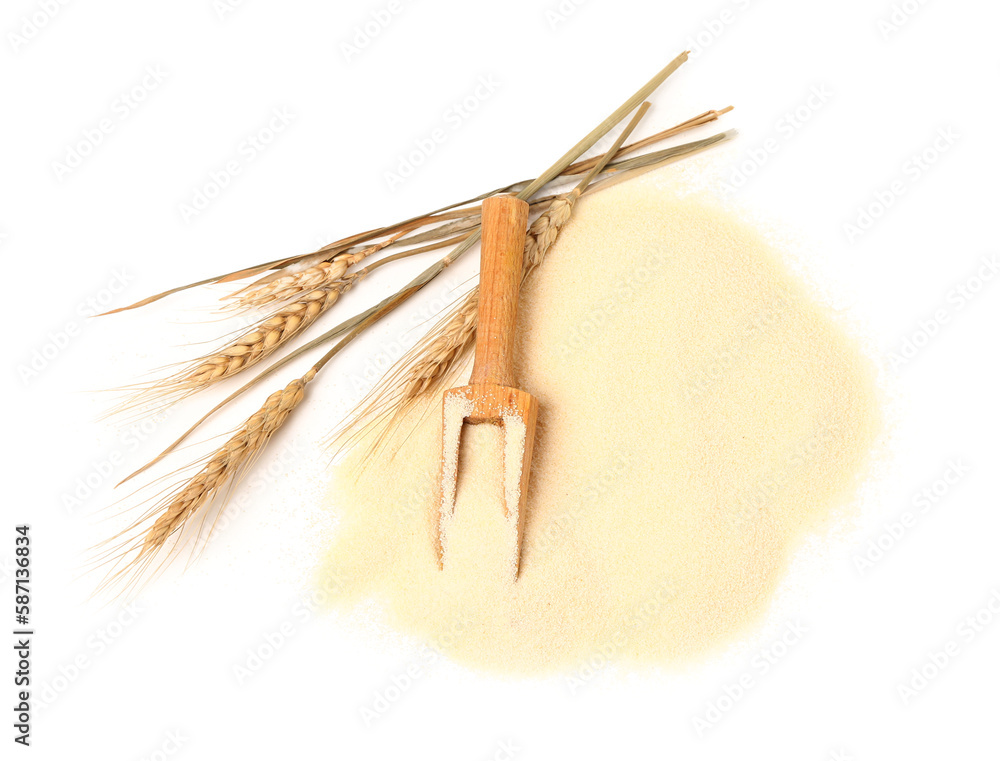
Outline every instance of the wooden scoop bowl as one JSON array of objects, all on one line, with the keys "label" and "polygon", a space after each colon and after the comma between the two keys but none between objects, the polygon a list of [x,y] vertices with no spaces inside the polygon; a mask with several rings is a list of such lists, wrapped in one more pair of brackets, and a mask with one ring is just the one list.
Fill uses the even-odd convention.
[{"label": "wooden scoop bowl", "polygon": [[[444,432],[442,448],[441,498],[436,504],[432,520],[439,565],[443,568],[447,525],[455,509],[458,456],[462,426],[448,425],[448,407],[458,404],[466,408],[463,423],[501,425],[505,434],[505,461],[503,465],[505,490],[504,511],[508,520],[515,511],[517,520],[516,553],[513,563],[516,578],[519,565],[527,492],[538,408],[537,398],[513,385],[513,352],[518,298],[523,269],[523,256],[529,207],[527,203],[513,196],[496,196],[485,199],[482,205],[482,235],[478,317],[474,362],[469,385],[445,391],[443,403]],[[525,425],[523,456],[516,462],[506,462],[511,422]],[[507,484],[519,482],[518,504],[509,504]]]}]

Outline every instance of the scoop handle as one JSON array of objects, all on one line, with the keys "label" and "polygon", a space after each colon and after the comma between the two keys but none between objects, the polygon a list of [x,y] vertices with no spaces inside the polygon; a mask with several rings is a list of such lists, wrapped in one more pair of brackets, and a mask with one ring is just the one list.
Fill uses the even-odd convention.
[{"label": "scoop handle", "polygon": [[526,202],[513,196],[504,195],[486,198],[482,205],[482,235],[478,314],[474,365],[469,384],[491,384],[514,387],[513,352],[519,290],[522,277],[523,258],[529,206]]}]

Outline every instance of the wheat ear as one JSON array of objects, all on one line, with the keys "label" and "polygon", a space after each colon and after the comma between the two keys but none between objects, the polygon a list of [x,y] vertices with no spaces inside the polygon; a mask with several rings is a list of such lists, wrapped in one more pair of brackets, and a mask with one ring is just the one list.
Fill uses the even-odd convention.
[{"label": "wheat ear", "polygon": [[199,389],[228,378],[260,362],[313,323],[317,318],[334,305],[353,280],[347,280],[313,289],[304,293],[294,302],[284,307],[227,346],[202,360],[187,372],[178,376],[173,383],[183,388]]},{"label": "wheat ear", "polygon": [[261,308],[278,303],[289,302],[303,294],[318,288],[334,285],[344,277],[350,264],[347,257],[338,257],[331,261],[320,263],[305,270],[284,276],[254,288],[233,294],[233,306],[240,309]]},{"label": "wheat ear", "polygon": [[478,321],[478,285],[458,306],[444,324],[441,330],[431,332],[432,339],[423,351],[416,353],[414,363],[407,374],[403,386],[402,397],[403,401],[420,396],[439,378],[458,362],[474,340]]},{"label": "wheat ear", "polygon": [[399,232],[375,244],[331,256],[329,260],[321,261],[299,270],[295,270],[295,265],[290,265],[288,274],[279,276],[277,271],[232,293],[229,297],[233,302],[229,307],[239,309],[253,309],[289,302],[317,288],[334,287],[352,278],[346,275],[348,269],[396,242],[404,233]]},{"label": "wheat ear", "polygon": [[[135,522],[116,537],[120,542],[105,553],[104,559],[112,561],[113,565],[101,588],[129,579],[125,589],[140,579],[172,536],[180,537],[185,528],[197,520],[205,520],[210,505],[225,498],[247,468],[251,466],[269,441],[304,398],[305,387],[318,372],[314,369],[271,394],[264,403],[229,439],[223,446],[206,458],[196,475],[169,491]],[[148,529],[144,527],[151,515],[159,515]],[[172,555],[175,542],[164,561]]]}]

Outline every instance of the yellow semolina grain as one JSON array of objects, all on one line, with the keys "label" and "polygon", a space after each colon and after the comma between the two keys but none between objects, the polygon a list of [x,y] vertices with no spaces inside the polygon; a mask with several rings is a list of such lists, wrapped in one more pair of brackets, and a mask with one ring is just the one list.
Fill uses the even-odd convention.
[{"label": "yellow semolina grain", "polygon": [[854,340],[756,229],[709,201],[677,194],[640,179],[584,198],[556,245],[521,294],[518,385],[540,400],[519,579],[509,573],[515,528],[502,510],[511,490],[502,472],[506,444],[500,426],[464,425],[458,471],[454,514],[448,523],[445,570],[438,570],[429,520],[441,464],[442,419],[440,397],[410,415],[384,454],[368,462],[361,446],[338,467],[327,504],[341,519],[330,544],[325,571],[341,581],[334,605],[344,611],[374,600],[380,624],[403,631],[475,669],[508,674],[541,674],[570,671],[599,653],[626,668],[642,665],[677,666],[702,659],[759,628],[795,554],[810,536],[823,536],[854,500],[883,427],[875,369]]}]

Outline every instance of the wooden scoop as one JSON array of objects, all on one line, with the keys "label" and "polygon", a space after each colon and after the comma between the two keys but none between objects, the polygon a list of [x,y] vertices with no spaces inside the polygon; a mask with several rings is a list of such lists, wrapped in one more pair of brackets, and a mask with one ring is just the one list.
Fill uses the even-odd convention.
[{"label": "wooden scoop", "polygon": [[[504,510],[507,520],[516,515],[516,557],[512,559],[515,577],[518,571],[530,468],[538,407],[537,398],[513,386],[513,351],[518,298],[523,268],[523,257],[529,204],[510,195],[486,198],[482,205],[482,235],[478,317],[474,364],[469,385],[448,390],[444,393],[443,410],[444,427],[441,478],[441,498],[436,505],[432,519],[439,564],[443,569],[447,527],[454,512],[462,423],[500,425],[504,430]],[[523,457],[514,458],[522,424],[524,431]],[[458,423],[456,409],[464,413]]]}]

